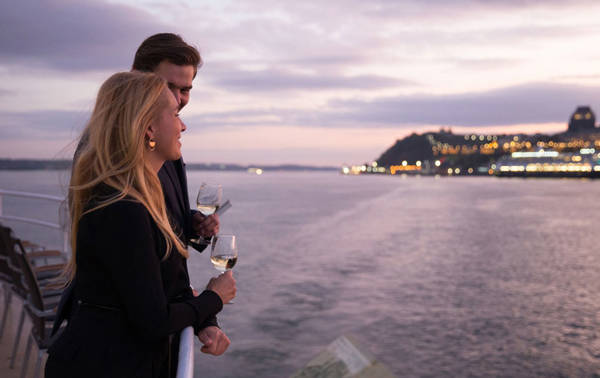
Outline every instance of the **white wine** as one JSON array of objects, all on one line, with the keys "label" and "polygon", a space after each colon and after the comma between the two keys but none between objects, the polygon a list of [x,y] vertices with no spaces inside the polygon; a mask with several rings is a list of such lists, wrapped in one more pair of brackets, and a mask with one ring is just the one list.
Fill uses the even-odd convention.
[{"label": "white wine", "polygon": [[198,205],[197,207],[200,213],[201,213],[206,216],[212,215],[216,210],[219,207],[216,205]]},{"label": "white wine", "polygon": [[224,272],[224,271],[232,269],[235,265],[237,261],[237,256],[233,255],[214,255],[216,256],[211,256],[211,261],[217,270]]}]

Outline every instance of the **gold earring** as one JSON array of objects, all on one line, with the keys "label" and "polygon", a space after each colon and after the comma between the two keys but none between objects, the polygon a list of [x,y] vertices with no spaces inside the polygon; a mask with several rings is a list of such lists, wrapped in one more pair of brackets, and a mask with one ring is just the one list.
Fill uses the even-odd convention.
[{"label": "gold earring", "polygon": [[156,141],[152,138],[150,138],[148,142],[149,147],[150,151],[154,151],[156,147]]}]

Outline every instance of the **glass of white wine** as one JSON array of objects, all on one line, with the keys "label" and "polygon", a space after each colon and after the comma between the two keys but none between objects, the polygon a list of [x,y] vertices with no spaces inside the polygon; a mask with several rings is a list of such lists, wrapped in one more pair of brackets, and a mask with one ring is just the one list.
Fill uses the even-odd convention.
[{"label": "glass of white wine", "polygon": [[[222,273],[232,269],[236,264],[238,257],[238,247],[236,237],[235,235],[216,235],[212,238],[211,247],[211,261],[216,270]],[[234,302],[230,300],[227,304],[233,304]]]},{"label": "glass of white wine", "polygon": [[222,197],[222,186],[217,184],[212,184],[202,183],[199,189],[196,202],[198,211],[206,216],[212,215],[218,208],[221,203]]},{"label": "glass of white wine", "polygon": [[[222,196],[222,186],[217,184],[212,184],[202,183],[199,189],[196,201],[198,211],[205,216],[208,216],[214,214],[221,204]],[[190,239],[190,242],[202,245],[207,245],[210,243],[210,239],[206,240],[201,237]]]},{"label": "glass of white wine", "polygon": [[219,234],[214,236],[211,243],[211,262],[218,271],[222,273],[232,269],[236,264],[238,256],[238,247],[236,237],[235,235],[223,235]]}]

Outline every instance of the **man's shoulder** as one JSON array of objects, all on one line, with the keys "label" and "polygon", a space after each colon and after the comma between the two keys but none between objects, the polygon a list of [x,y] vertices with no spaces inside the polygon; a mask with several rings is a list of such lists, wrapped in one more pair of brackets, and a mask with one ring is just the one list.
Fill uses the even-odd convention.
[{"label": "man's shoulder", "polygon": [[179,174],[179,172],[185,165],[182,160],[180,157],[180,159],[173,161],[167,160],[163,165],[159,171],[159,176],[168,172],[171,174],[173,173],[175,174]]}]

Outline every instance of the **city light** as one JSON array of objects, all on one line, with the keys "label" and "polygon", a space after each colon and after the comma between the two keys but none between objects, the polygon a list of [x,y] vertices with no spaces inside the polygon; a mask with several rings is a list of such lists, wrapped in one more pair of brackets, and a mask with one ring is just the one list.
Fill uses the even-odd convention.
[{"label": "city light", "polygon": [[541,151],[533,152],[514,152],[510,155],[514,158],[532,158],[551,157],[556,157],[560,154],[556,151],[549,151],[539,150]]}]

